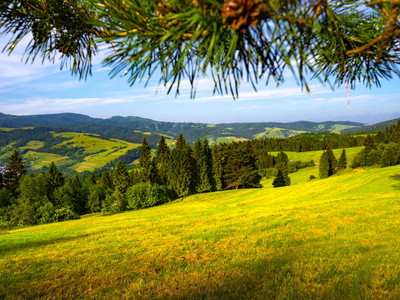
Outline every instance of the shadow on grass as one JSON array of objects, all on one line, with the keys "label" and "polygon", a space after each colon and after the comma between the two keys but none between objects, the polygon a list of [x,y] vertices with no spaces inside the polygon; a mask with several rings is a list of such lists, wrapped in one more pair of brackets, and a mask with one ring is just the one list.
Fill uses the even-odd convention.
[{"label": "shadow on grass", "polygon": [[393,174],[395,175],[391,175],[390,178],[396,180],[400,181],[400,174]]},{"label": "shadow on grass", "polygon": [[[395,180],[400,181],[400,174],[393,174],[395,175],[391,175],[390,178]],[[396,190],[400,190],[400,184],[396,185],[392,185],[392,187]]]},{"label": "shadow on grass", "polygon": [[386,295],[395,298],[399,294],[397,289],[383,288],[379,286],[374,286],[374,277],[371,273],[369,268],[357,263],[349,266],[331,264],[327,266],[320,266],[316,264],[311,270],[294,256],[290,257],[283,256],[258,260],[253,263],[244,263],[229,271],[222,271],[217,273],[201,274],[192,274],[185,283],[177,279],[177,284],[166,287],[159,287],[162,292],[161,294],[152,294],[150,298],[155,299],[263,299],[369,299]]},{"label": "shadow on grass", "polygon": [[93,235],[91,234],[82,234],[84,235],[62,237],[51,239],[46,239],[46,237],[45,236],[43,240],[37,240],[20,242],[16,242],[8,245],[2,246],[0,246],[0,256],[6,254],[8,254],[24,250],[27,250],[33,248],[38,248],[50,245],[78,240]]}]

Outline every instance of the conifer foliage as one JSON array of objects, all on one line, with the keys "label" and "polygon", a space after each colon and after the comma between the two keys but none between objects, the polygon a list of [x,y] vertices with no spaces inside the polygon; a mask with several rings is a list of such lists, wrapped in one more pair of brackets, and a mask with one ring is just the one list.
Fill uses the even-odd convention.
[{"label": "conifer foliage", "polygon": [[287,166],[289,160],[287,155],[281,151],[278,155],[277,160],[277,166],[278,171],[277,175],[272,184],[273,184],[274,188],[278,187],[289,186],[290,186],[291,182],[290,178],[288,174],[289,174]]},{"label": "conifer foliage", "polygon": [[112,67],[111,77],[121,73],[128,78],[129,85],[155,75],[161,83],[175,87],[178,94],[182,79],[188,78],[192,88],[196,89],[196,78],[210,69],[213,76],[216,91],[237,96],[241,80],[246,79],[255,86],[262,79],[268,84],[273,77],[279,83],[284,82],[285,70],[289,69],[296,74],[301,84],[308,89],[305,73],[324,81],[332,77],[337,85],[347,82],[353,87],[358,83],[378,86],[382,78],[390,78],[398,73],[396,66],[400,61],[399,49],[400,29],[398,22],[400,7],[399,1],[378,0],[342,1],[308,0],[271,1],[261,0],[171,0],[167,1],[153,0],[70,0],[66,1],[44,0],[1,0],[0,5],[0,35],[10,38],[5,48],[10,54],[20,42],[30,38],[24,56],[33,61],[37,55],[44,60],[53,61],[56,55],[60,56],[62,67],[70,67],[73,74],[85,77],[91,73],[93,56],[106,44],[110,48],[104,62]]},{"label": "conifer foliage", "polygon": [[337,162],[337,161],[333,152],[329,145],[326,150],[322,154],[320,159],[319,170],[320,178],[322,179],[327,178],[331,176],[336,172]]},{"label": "conifer foliage", "polygon": [[26,173],[27,175],[26,165],[23,161],[23,160],[20,156],[20,154],[15,148],[12,154],[9,158],[9,162],[6,168],[6,171],[4,177],[4,183],[7,189],[9,189],[15,196],[18,192],[17,190],[20,184],[22,178]]},{"label": "conifer foliage", "polygon": [[347,162],[346,151],[347,150],[343,149],[340,157],[338,161],[338,168],[342,170],[346,169],[347,167]]}]

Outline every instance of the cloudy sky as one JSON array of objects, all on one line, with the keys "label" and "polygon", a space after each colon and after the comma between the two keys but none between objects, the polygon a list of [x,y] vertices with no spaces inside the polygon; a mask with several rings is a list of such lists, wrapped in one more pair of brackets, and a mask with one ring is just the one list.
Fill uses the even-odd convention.
[{"label": "cloudy sky", "polygon": [[[196,100],[190,99],[190,89],[188,83],[184,81],[180,95],[175,97],[175,93],[167,94],[167,88],[157,85],[157,80],[151,81],[146,88],[141,83],[130,87],[125,77],[110,79],[108,74],[110,69],[104,67],[101,56],[95,59],[93,75],[85,81],[79,81],[78,77],[71,76],[69,69],[61,71],[56,58],[54,64],[47,62],[42,64],[40,59],[33,64],[25,64],[21,62],[24,47],[19,47],[10,55],[0,52],[0,112],[15,115],[43,114],[69,112],[85,114],[94,117],[107,118],[113,116],[138,116],[163,121],[218,123],[237,122],[286,122],[303,120],[314,121],[356,121],[370,124],[400,117],[400,79],[396,78],[390,81],[382,81],[382,87],[369,89],[360,85],[354,90],[350,90],[350,109],[347,103],[346,87],[343,86],[332,91],[329,86],[323,86],[316,80],[310,82],[311,93],[304,92],[289,73],[284,84],[278,87],[272,81],[268,87],[260,84],[256,93],[248,83],[243,83],[240,89],[239,99],[233,100],[231,96],[213,96],[213,84],[211,78],[206,76],[199,81]],[[4,47],[6,41],[3,37],[0,41],[0,50]]]}]

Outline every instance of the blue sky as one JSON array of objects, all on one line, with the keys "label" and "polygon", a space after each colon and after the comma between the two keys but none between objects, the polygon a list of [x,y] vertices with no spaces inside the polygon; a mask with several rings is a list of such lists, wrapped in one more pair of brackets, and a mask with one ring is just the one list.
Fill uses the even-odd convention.
[{"label": "blue sky", "polygon": [[[213,85],[211,77],[206,76],[200,79],[196,99],[190,99],[190,90],[188,82],[183,82],[180,95],[176,97],[174,92],[167,96],[167,88],[157,85],[157,78],[151,81],[146,89],[142,83],[130,87],[125,77],[111,79],[108,75],[110,70],[102,65],[102,57],[97,57],[94,62],[93,75],[85,81],[80,81],[67,70],[60,71],[59,65],[46,62],[41,65],[41,59],[34,63],[25,64],[20,61],[24,47],[19,47],[9,56],[5,53],[0,53],[0,112],[15,115],[43,114],[69,112],[85,114],[93,117],[108,118],[112,116],[138,116],[161,121],[218,123],[239,122],[286,122],[303,120],[312,121],[356,121],[370,124],[400,117],[400,78],[389,81],[382,80],[382,87],[369,89],[360,85],[354,90],[350,90],[350,109],[347,105],[346,87],[343,86],[332,91],[328,85],[323,86],[316,80],[310,81],[311,93],[302,90],[289,73],[285,83],[278,87],[273,82],[267,87],[260,83],[256,92],[252,89],[251,85],[243,82],[240,88],[239,100],[233,100],[231,96],[212,95]],[[0,40],[0,50],[4,45],[6,40],[4,38]]]}]

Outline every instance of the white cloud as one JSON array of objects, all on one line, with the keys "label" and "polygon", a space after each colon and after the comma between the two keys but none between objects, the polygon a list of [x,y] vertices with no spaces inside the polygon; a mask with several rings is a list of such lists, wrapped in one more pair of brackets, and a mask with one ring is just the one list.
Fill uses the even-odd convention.
[{"label": "white cloud", "polygon": [[28,100],[17,103],[10,101],[6,103],[3,102],[1,108],[1,112],[10,114],[21,115],[41,114],[66,112],[87,110],[88,112],[92,108],[98,108],[98,106],[116,105],[126,103],[131,103],[143,100],[153,97],[146,95],[135,95],[137,96],[132,96],[116,98],[106,97],[108,98],[99,98],[95,97],[91,98],[50,98],[28,99]]},{"label": "white cloud", "polygon": [[264,108],[264,106],[255,105],[253,106],[246,106],[234,107],[231,109],[238,110],[258,110]]}]

